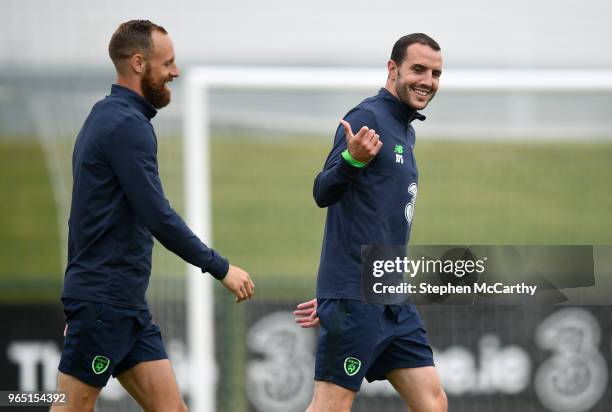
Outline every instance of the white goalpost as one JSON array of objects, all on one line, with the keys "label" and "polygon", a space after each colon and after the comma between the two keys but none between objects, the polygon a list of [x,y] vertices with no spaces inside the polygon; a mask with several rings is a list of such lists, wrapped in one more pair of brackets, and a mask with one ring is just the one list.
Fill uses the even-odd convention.
[{"label": "white goalpost", "polygon": [[[195,67],[187,72],[184,82],[185,109],[183,123],[184,131],[184,165],[186,216],[189,225],[208,245],[212,245],[211,199],[210,190],[210,157],[209,150],[210,126],[208,92],[213,88],[233,89],[296,90],[370,90],[374,92],[386,82],[386,69],[310,68],[220,67]],[[612,71],[596,70],[449,70],[444,72],[441,84],[444,92],[467,92],[486,93],[509,92],[577,93],[608,94],[612,91]],[[210,276],[203,275],[198,268],[189,265],[187,281],[187,335],[190,360],[190,378],[191,410],[197,412],[216,411],[215,397],[217,378],[214,341],[213,281]]]}]

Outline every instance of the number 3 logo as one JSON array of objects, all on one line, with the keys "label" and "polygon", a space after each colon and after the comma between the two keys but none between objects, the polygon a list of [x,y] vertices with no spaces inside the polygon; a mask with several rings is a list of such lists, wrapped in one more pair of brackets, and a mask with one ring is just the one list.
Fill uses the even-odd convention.
[{"label": "number 3 logo", "polygon": [[414,210],[417,194],[417,187],[416,183],[412,183],[409,187],[408,189],[408,193],[412,195],[410,202],[406,205],[405,210],[405,216],[410,226],[413,218]]},{"label": "number 3 logo", "polygon": [[536,392],[543,405],[554,412],[583,412],[591,409],[602,397],[606,390],[608,377],[606,364],[606,360],[598,349],[601,336],[600,326],[594,316],[589,312],[580,308],[569,308],[554,313],[547,318],[539,327],[536,333],[536,340],[540,348],[552,351],[552,356],[541,365],[535,376],[535,386]]}]

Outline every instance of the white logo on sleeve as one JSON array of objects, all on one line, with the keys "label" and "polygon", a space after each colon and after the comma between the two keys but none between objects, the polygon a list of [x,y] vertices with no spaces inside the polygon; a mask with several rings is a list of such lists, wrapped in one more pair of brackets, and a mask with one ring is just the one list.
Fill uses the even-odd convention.
[{"label": "white logo on sleeve", "polygon": [[405,207],[405,216],[410,226],[413,218],[414,210],[417,194],[417,183],[413,183],[409,186],[408,190],[408,194],[409,192],[412,196],[412,197],[410,201]]}]

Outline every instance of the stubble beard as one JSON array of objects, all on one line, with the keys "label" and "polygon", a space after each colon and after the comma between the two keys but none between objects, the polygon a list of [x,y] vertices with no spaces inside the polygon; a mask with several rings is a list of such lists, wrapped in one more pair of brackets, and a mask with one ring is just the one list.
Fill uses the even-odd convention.
[{"label": "stubble beard", "polygon": [[424,110],[427,106],[435,96],[435,92],[432,93],[424,103],[422,107],[416,107],[411,103],[410,92],[411,94],[410,86],[406,84],[402,84],[396,81],[395,85],[395,89],[398,97],[400,101],[409,107],[414,110]]}]

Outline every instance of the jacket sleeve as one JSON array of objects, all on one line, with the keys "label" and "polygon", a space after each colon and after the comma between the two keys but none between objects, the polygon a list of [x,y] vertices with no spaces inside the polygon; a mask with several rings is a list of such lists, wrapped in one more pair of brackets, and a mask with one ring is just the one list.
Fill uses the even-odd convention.
[{"label": "jacket sleeve", "polygon": [[[316,203],[321,208],[330,206],[340,200],[352,183],[356,180],[363,168],[357,167],[350,164],[341,156],[347,147],[345,132],[344,127],[339,125],[335,133],[334,144],[332,149],[328,156],[323,169],[315,179],[313,190],[313,195]],[[360,129],[364,126],[371,128],[377,129],[376,120],[372,112],[361,108],[357,108],[348,113],[343,119],[349,123],[354,134],[357,134]]]},{"label": "jacket sleeve", "polygon": [[173,210],[164,194],[158,171],[157,156],[157,142],[153,131],[148,124],[128,119],[113,131],[109,139],[107,150],[111,166],[131,206],[154,236],[169,250],[178,255],[184,260],[219,279],[225,276],[229,268],[229,261],[204,244],[188,227],[180,216]]}]

